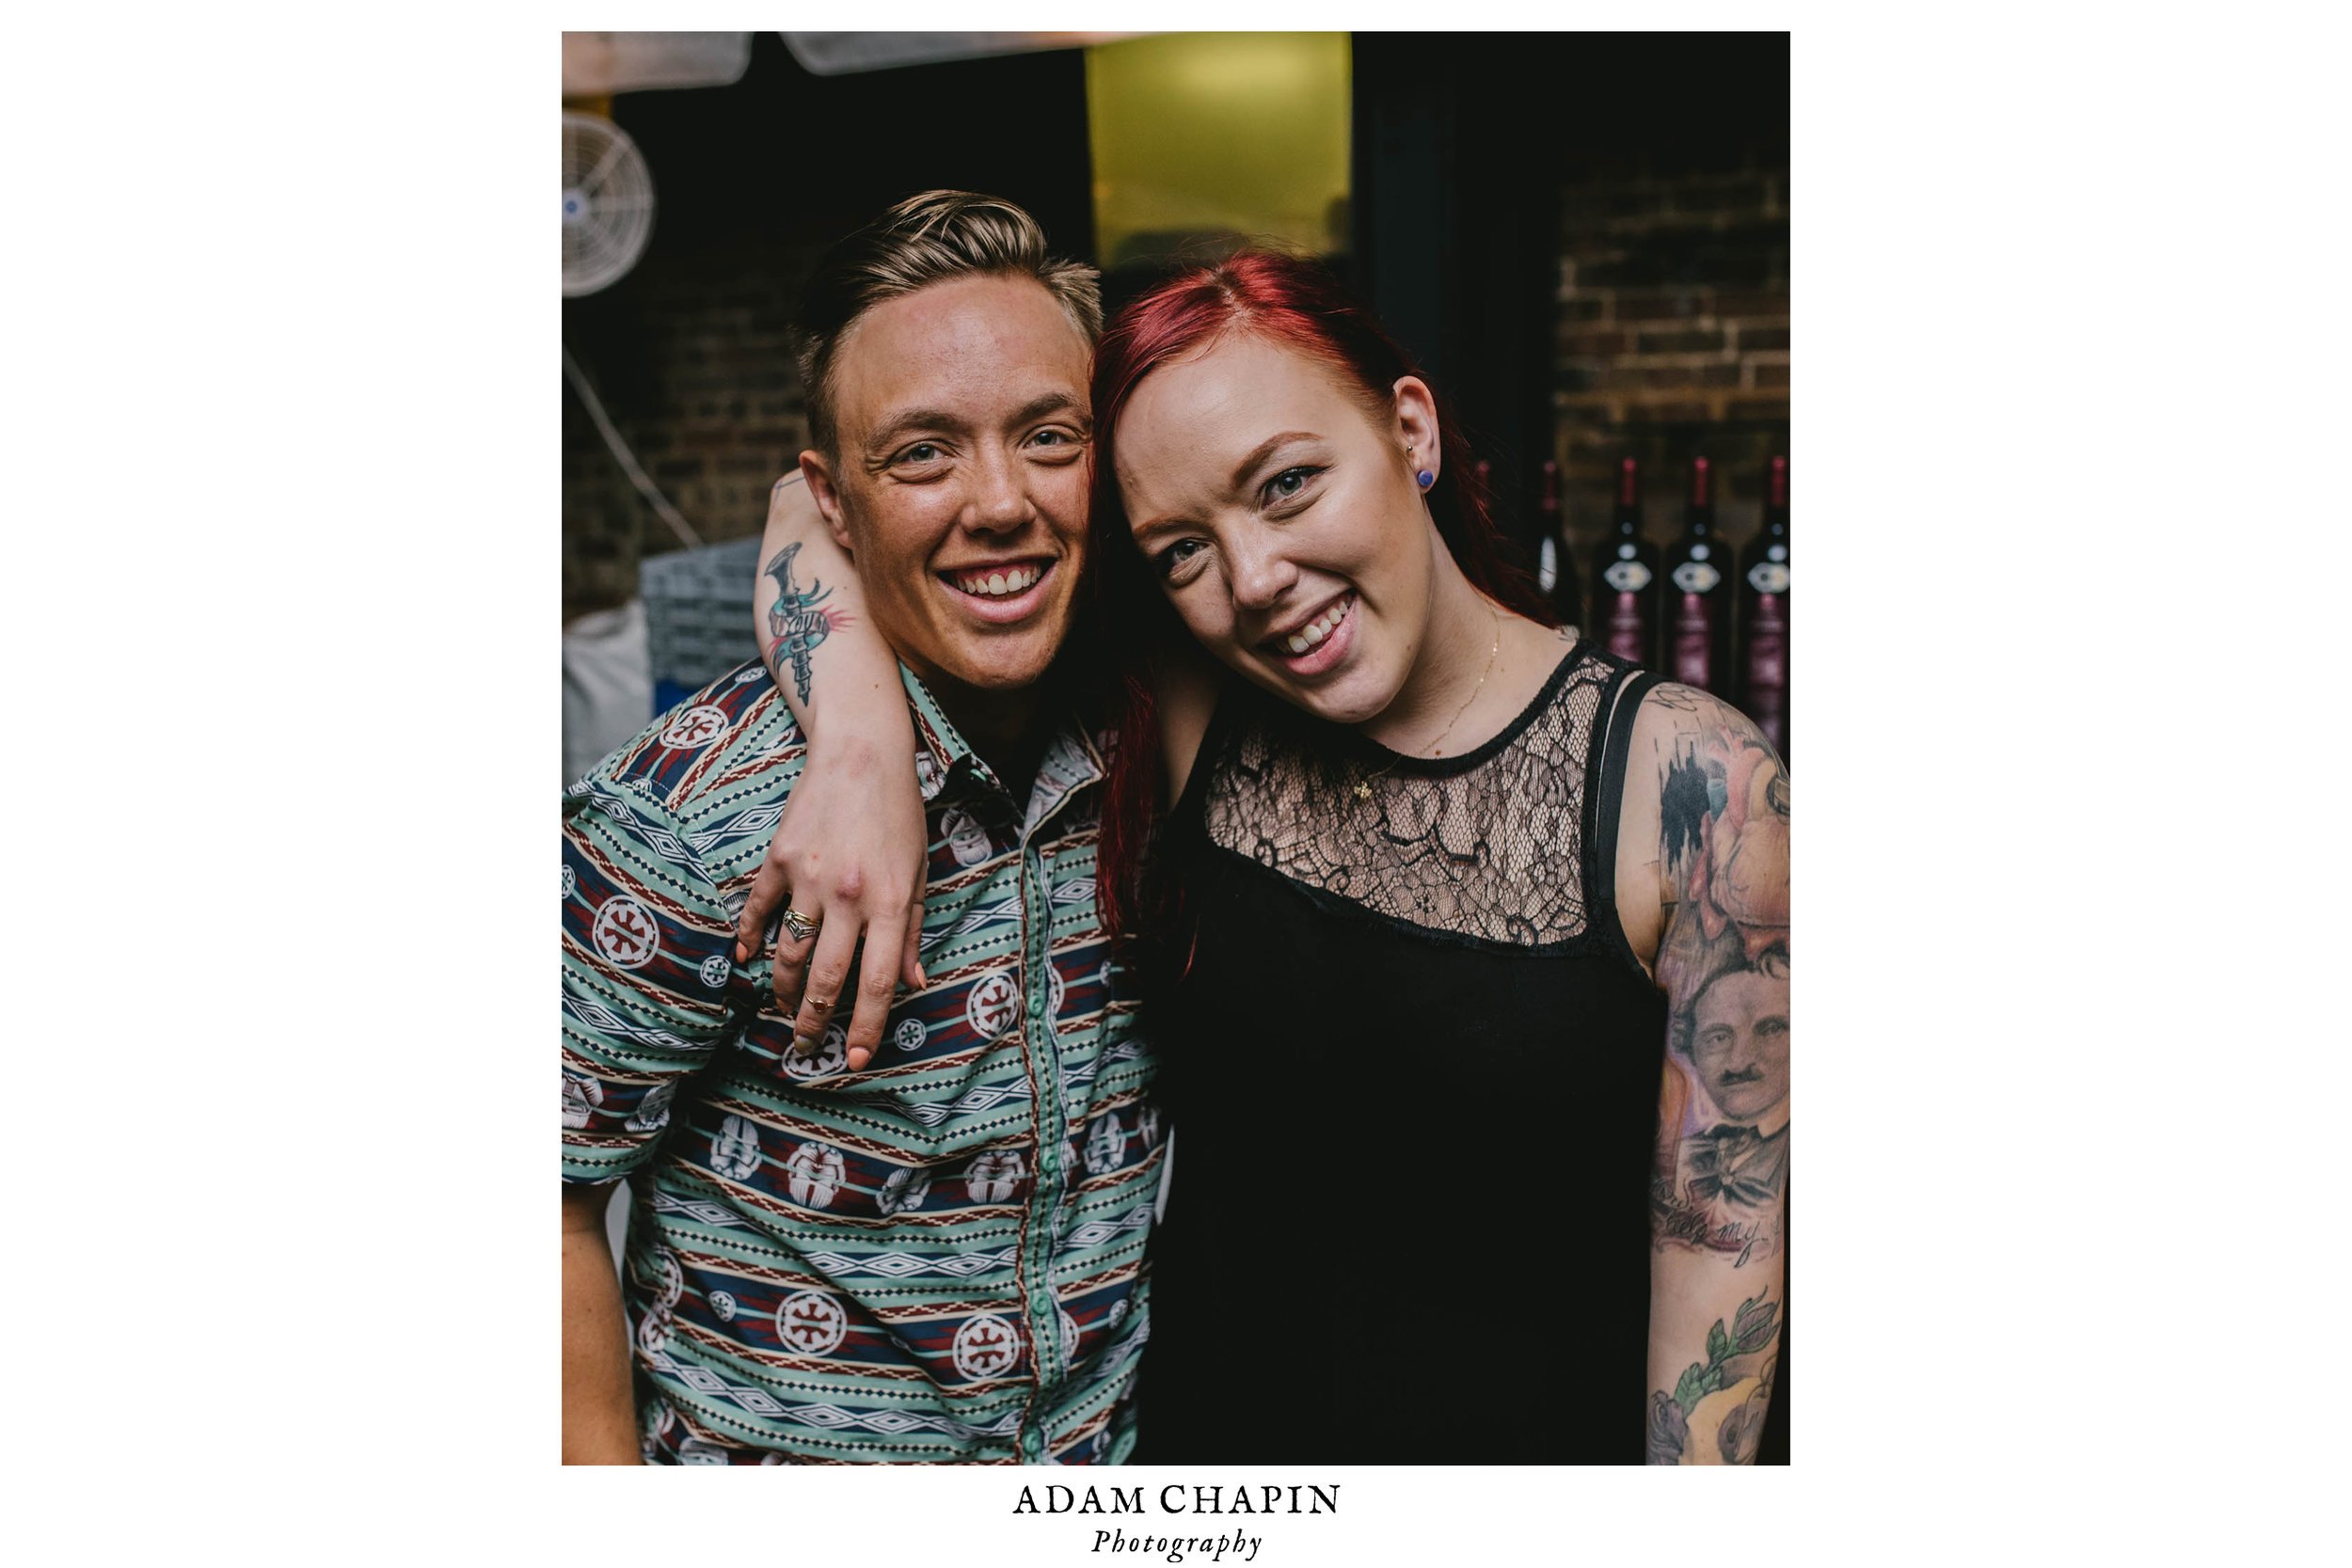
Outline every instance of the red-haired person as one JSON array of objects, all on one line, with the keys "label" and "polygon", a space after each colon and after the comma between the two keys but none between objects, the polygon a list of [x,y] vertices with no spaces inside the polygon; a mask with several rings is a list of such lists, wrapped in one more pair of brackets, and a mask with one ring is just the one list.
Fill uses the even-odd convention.
[{"label": "red-haired person", "polygon": [[[1140,1457],[1161,1462],[1736,1463],[1753,1459],[1779,1345],[1787,1161],[1788,775],[1753,724],[1719,700],[1628,667],[1552,620],[1532,584],[1504,564],[1460,434],[1407,356],[1320,265],[1250,250],[1160,285],[1119,314],[1093,360],[1090,611],[1064,655],[1115,693],[1097,895],[1144,974],[1144,1008],[1178,1142],[1150,1264],[1153,1344],[1142,1366]],[[912,870],[925,851],[904,704],[867,700],[879,662],[851,626],[826,640],[803,702],[843,759],[828,798],[795,796],[739,931],[751,942],[786,899],[823,921],[829,950],[787,942],[776,969],[812,1037],[842,998],[853,946],[870,929],[885,978],[920,926]],[[881,483],[925,485],[983,458],[987,443],[947,426],[903,429],[872,463]],[[855,582],[816,509],[793,483],[779,487],[762,556],[799,547],[827,582]],[[928,583],[946,604],[1018,608],[1030,568],[1012,559]],[[1749,1059],[1714,1041],[1732,1026],[1764,1039],[1776,1073],[1768,1127],[1757,1127]],[[860,1076],[884,1089],[894,1068],[863,996],[847,1039]],[[932,975],[955,963],[951,930],[918,956]],[[1733,1024],[1693,1015],[1707,994],[1740,1004]],[[1073,1046],[1102,1020],[1071,1015],[1056,1024]]]}]

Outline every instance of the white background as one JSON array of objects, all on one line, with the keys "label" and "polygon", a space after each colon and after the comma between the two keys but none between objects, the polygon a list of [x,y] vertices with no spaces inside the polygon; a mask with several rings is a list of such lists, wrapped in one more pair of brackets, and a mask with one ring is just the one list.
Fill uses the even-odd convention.
[{"label": "white background", "polygon": [[[1788,1470],[1716,1474],[1541,1470],[1184,1472],[1186,1481],[1343,1483],[1339,1516],[1240,1521],[1277,1568],[1358,1562],[2201,1560],[2294,1545],[2341,1481],[2340,1142],[2344,560],[2341,50],[2305,8],[1566,5],[1534,8],[1196,5],[893,8],[907,27],[1792,26],[1796,320],[1807,579],[1798,911],[1807,950],[1803,1368]],[[866,14],[787,5],[755,17],[519,6],[265,11],[233,7],[93,12],[9,33],[7,640],[19,699],[8,753],[8,997],[12,1540],[30,1560],[167,1560],[215,1547],[248,1560],[1087,1563],[1097,1521],[1013,1515],[1025,1472],[563,1472],[557,1455],[555,1196],[543,1128],[555,852],[559,410],[551,172],[561,26],[863,25]]]}]

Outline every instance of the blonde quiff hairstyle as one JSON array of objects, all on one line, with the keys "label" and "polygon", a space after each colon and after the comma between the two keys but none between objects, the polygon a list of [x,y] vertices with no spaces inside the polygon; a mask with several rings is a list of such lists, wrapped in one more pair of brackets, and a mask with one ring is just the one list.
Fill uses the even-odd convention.
[{"label": "blonde quiff hairstyle", "polygon": [[1098,273],[1089,265],[1050,257],[1043,230],[1025,211],[1005,199],[969,192],[933,189],[906,198],[831,247],[819,261],[804,291],[798,325],[798,366],[804,392],[812,443],[830,459],[838,458],[831,372],[841,339],[859,317],[881,303],[941,282],[970,276],[1028,277],[1046,289],[1093,346],[1103,326]]}]

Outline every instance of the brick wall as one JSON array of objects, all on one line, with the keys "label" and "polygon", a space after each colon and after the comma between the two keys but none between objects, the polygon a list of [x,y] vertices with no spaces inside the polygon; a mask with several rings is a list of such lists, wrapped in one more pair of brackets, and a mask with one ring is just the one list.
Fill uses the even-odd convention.
[{"label": "brick wall", "polygon": [[1586,167],[1560,191],[1558,350],[1555,404],[1566,523],[1580,546],[1596,541],[1609,523],[1616,459],[1628,451],[1642,462],[1648,531],[1662,542],[1677,531],[1690,458],[1709,455],[1721,476],[1718,519],[1732,539],[1743,542],[1761,517],[1760,482],[1767,457],[1788,451],[1789,312],[1787,160],[1738,154],[1729,164],[1651,162]]},{"label": "brick wall", "polygon": [[[787,341],[791,310],[817,247],[740,238],[666,251],[657,244],[636,270],[609,291],[565,304],[564,340],[648,476],[707,543],[758,532],[764,522],[770,488],[806,444],[805,411]],[[636,591],[638,562],[645,556],[681,547],[676,536],[631,485],[568,387],[564,394],[564,594],[565,618],[625,600]]]},{"label": "brick wall", "polygon": [[[1689,458],[1702,452],[1715,459],[1721,479],[1718,517],[1735,542],[1756,528],[1764,459],[1788,450],[1789,315],[1787,166],[1750,159],[1729,168],[1625,166],[1586,169],[1560,189],[1556,457],[1563,463],[1565,515],[1581,553],[1608,526],[1616,457],[1629,451],[1643,461],[1650,534],[1663,542],[1676,532]],[[787,321],[816,245],[732,237],[681,248],[655,245],[636,270],[607,292],[564,305],[564,338],[653,480],[708,542],[755,533],[763,524],[769,488],[806,442],[805,412],[789,355]],[[564,617],[620,602],[635,592],[639,560],[679,545],[629,484],[574,397],[564,390]]]}]

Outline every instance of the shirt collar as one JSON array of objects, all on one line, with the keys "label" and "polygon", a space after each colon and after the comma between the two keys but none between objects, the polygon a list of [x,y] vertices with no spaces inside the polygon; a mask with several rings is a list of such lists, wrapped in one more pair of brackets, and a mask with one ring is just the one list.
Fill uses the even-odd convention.
[{"label": "shirt collar", "polygon": [[[914,722],[918,744],[917,771],[927,804],[950,785],[964,784],[1006,792],[1002,784],[950,721],[925,682],[901,660],[899,668]],[[1035,828],[1079,789],[1105,778],[1104,763],[1091,736],[1074,714],[1064,714],[1047,742],[1031,792],[1025,831]]]}]

